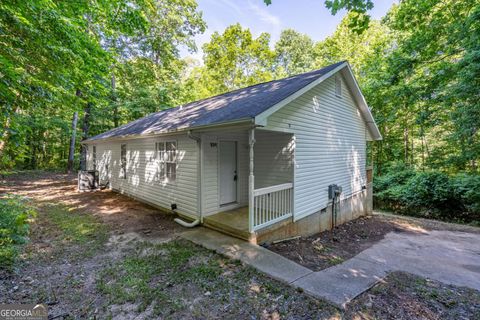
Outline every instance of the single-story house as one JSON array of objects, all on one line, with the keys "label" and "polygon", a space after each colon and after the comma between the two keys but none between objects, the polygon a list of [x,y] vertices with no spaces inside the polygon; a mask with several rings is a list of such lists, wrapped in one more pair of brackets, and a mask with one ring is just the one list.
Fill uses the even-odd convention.
[{"label": "single-story house", "polygon": [[173,210],[184,219],[251,241],[262,242],[299,235],[313,234],[372,211],[371,172],[367,175],[367,142],[382,138],[348,63],[343,61],[315,71],[255,85],[155,113],[93,137],[83,142],[87,148],[87,168],[98,170],[101,184],[109,184],[110,188],[166,210]]}]

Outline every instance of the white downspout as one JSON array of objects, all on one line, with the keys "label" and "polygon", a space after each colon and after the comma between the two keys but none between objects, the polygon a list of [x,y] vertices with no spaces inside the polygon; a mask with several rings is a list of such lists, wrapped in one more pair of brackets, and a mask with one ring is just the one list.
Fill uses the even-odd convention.
[{"label": "white downspout", "polygon": [[193,135],[190,129],[187,133],[189,138],[196,141],[197,145],[197,158],[198,156],[197,167],[197,207],[199,210],[199,218],[190,223],[187,222],[179,218],[175,218],[174,221],[179,224],[185,227],[190,228],[194,227],[200,224],[203,220],[201,202],[201,197],[202,199],[201,193],[202,189],[201,176],[201,138]]}]

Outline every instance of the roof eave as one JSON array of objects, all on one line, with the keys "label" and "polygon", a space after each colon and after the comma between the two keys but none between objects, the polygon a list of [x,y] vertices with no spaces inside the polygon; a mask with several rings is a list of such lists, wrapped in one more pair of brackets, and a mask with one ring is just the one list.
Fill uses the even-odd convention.
[{"label": "roof eave", "polygon": [[253,118],[245,118],[229,121],[221,122],[213,124],[197,126],[178,128],[174,130],[165,131],[159,132],[154,132],[146,134],[125,135],[121,135],[107,138],[95,139],[88,139],[81,142],[81,144],[91,144],[108,142],[117,141],[130,140],[144,138],[160,136],[165,136],[177,134],[186,132],[192,130],[198,131],[202,131],[219,128],[226,126],[240,125],[245,124],[249,124],[253,123]]}]

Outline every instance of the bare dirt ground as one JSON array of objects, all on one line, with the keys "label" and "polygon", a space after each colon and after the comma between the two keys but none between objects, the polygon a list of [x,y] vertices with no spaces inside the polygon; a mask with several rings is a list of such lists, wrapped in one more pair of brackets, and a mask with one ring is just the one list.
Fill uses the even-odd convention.
[{"label": "bare dirt ground", "polygon": [[347,306],[345,318],[350,319],[396,319],[401,320],[420,319],[429,320],[452,319],[459,320],[480,319],[480,293],[472,289],[457,287],[426,279],[403,272],[392,272],[382,281],[369,290],[358,297]]},{"label": "bare dirt ground", "polygon": [[6,177],[0,183],[0,194],[11,193],[28,197],[38,209],[38,215],[31,224],[30,242],[24,248],[14,271],[0,271],[0,303],[43,303],[48,305],[50,316],[59,319],[220,319],[224,318],[241,319],[340,319],[340,311],[327,303],[311,298],[252,269],[188,242],[177,238],[174,234],[186,230],[173,222],[173,216],[118,194],[108,191],[77,194],[75,176],[55,173],[30,172]]},{"label": "bare dirt ground", "polygon": [[133,232],[137,232],[146,237],[170,237],[176,232],[183,230],[180,226],[173,221],[175,215],[169,215],[157,209],[117,193],[107,190],[92,192],[77,192],[76,175],[70,175],[58,173],[42,172],[32,172],[5,177],[0,184],[0,193],[12,193],[32,198],[38,204],[61,204],[74,209],[78,212],[92,214],[108,225],[110,230],[115,233],[121,234]]},{"label": "bare dirt ground", "polygon": [[[173,222],[173,216],[113,192],[76,193],[75,176],[56,173],[31,172],[0,178],[0,194],[13,193],[31,198],[39,213],[31,225],[30,242],[24,248],[14,271],[0,271],[0,303],[48,303],[50,317],[61,319],[321,319],[479,319],[480,294],[472,290],[445,285],[403,273],[393,273],[385,280],[350,303],[344,312],[324,302],[312,298],[239,263],[177,238],[175,234],[185,230]],[[376,216],[372,218],[357,220],[333,232],[299,240],[304,246],[303,251],[291,243],[285,243],[284,253],[292,254],[292,260],[302,261],[291,252],[296,249],[311,266],[309,254],[325,261],[324,266],[340,262],[382,238],[386,232],[422,232],[423,228],[447,228],[436,223],[408,220],[390,216]]]},{"label": "bare dirt ground", "polygon": [[480,228],[423,219],[419,219],[388,214],[376,214],[372,216],[362,217],[338,226],[332,230],[323,232],[309,237],[302,237],[297,239],[269,245],[267,248],[300,264],[314,271],[319,271],[343,262],[349,259],[383,239],[386,234],[390,232],[398,232],[421,233],[431,230],[440,230],[459,231],[480,233]]}]

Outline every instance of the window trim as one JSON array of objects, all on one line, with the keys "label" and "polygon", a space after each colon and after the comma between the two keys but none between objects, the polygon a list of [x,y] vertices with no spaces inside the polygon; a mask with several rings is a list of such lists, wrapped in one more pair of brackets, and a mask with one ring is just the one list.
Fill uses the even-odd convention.
[{"label": "window trim", "polygon": [[[171,183],[177,181],[178,152],[178,140],[163,140],[155,142],[155,158],[157,162],[157,172],[156,176],[158,181],[163,182],[167,182]],[[175,147],[173,151],[173,156],[169,156],[167,148],[167,144],[173,144]],[[173,165],[174,170],[173,174],[169,174],[168,165]],[[163,155],[160,155],[160,152],[163,152]],[[162,145],[162,148],[158,147]]]},{"label": "window trim", "polygon": [[[127,154],[127,145],[126,143],[120,145],[121,149],[120,160],[120,178],[123,179],[127,179],[127,163],[128,159]],[[123,155],[123,151],[125,154],[126,155]]]},{"label": "window trim", "polygon": [[336,76],[335,74],[335,96],[339,97],[340,99],[342,96],[342,90],[343,92],[342,83],[343,82],[341,76],[337,74]]},{"label": "window trim", "polygon": [[93,170],[96,171],[97,169],[97,154],[96,145],[93,145],[92,148],[92,162]]}]

